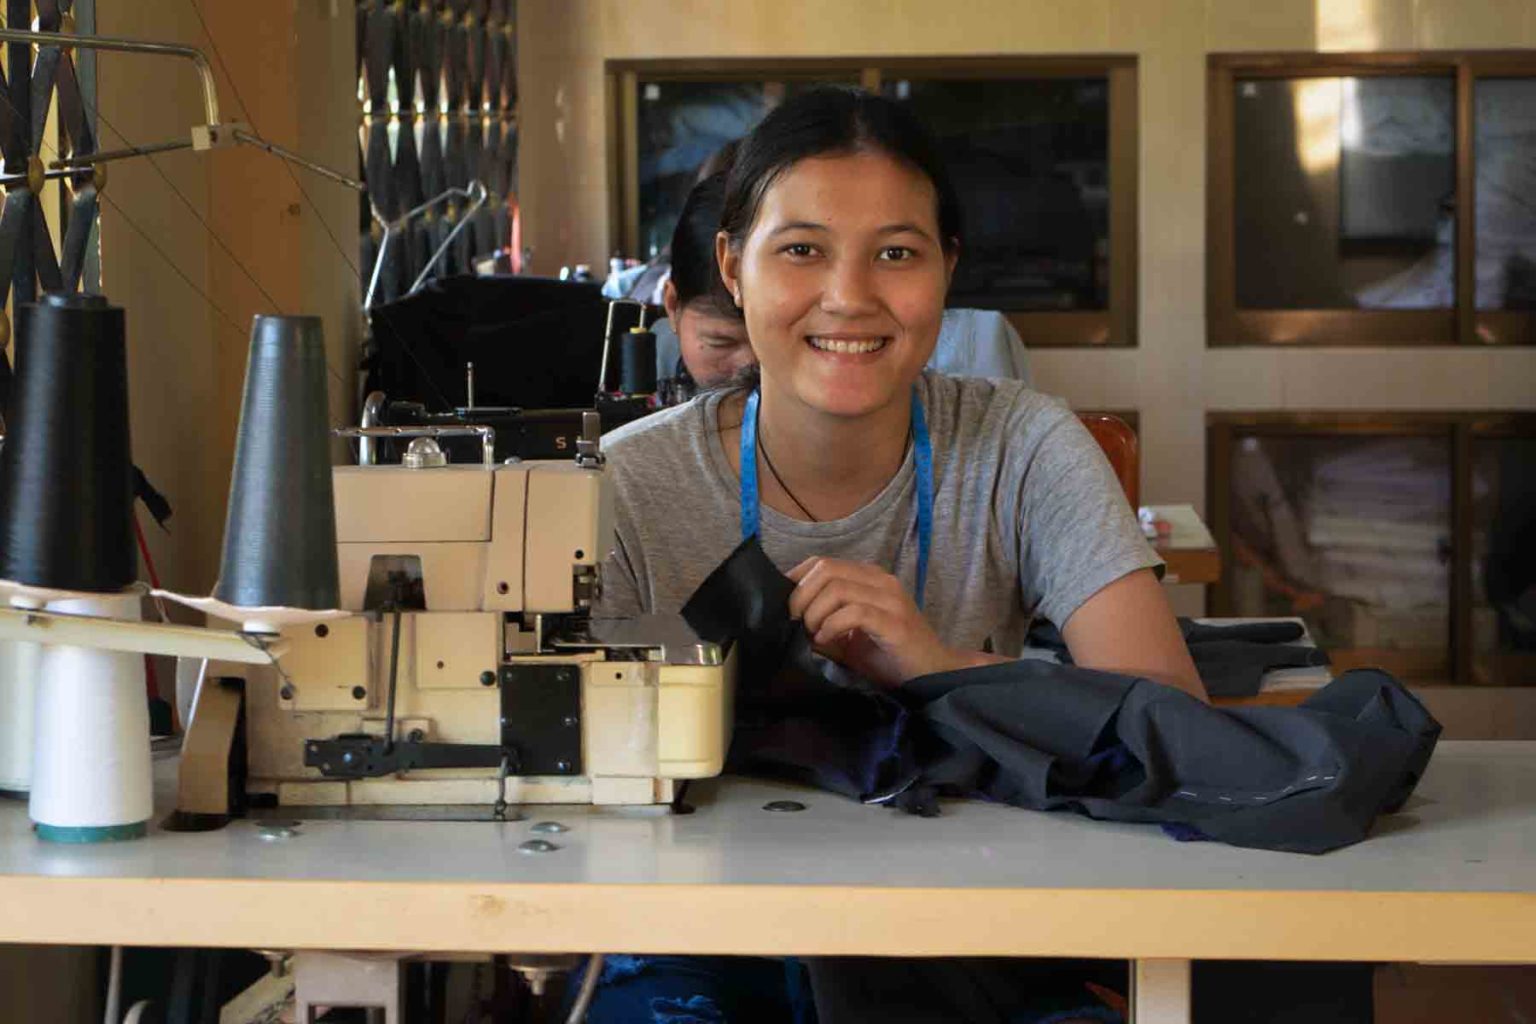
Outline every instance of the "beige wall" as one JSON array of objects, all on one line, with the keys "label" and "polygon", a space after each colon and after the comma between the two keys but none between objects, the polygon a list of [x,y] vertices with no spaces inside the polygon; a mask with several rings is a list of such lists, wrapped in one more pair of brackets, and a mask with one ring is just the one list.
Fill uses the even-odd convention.
[{"label": "beige wall", "polygon": [[[1038,385],[1082,407],[1138,409],[1144,437],[1143,493],[1151,500],[1204,502],[1204,414],[1207,409],[1534,407],[1536,351],[1432,350],[1207,350],[1203,341],[1205,53],[1247,49],[1397,49],[1536,46],[1536,5],[1526,0],[1289,0],[1260,4],[1236,0],[974,0],[964,4],[893,0],[522,0],[519,17],[521,202],[536,271],[582,260],[601,267],[610,249],[603,60],[637,57],[1129,53],[1140,57],[1140,348],[1123,351],[1039,350],[1032,356]],[[192,210],[146,160],[115,164],[107,193],[126,213],[103,210],[103,288],[128,309],[135,456],[178,508],[172,534],[151,541],[162,575],[175,587],[207,590],[215,577],[250,315],[262,311],[322,313],[331,350],[333,421],[350,418],[353,399],[346,379],[356,345],[355,199],[344,189],[297,170],[312,205],[282,166],[265,154],[246,150],[206,155],[176,153],[155,158]],[[259,4],[200,4],[234,83],[215,60],[226,117],[251,120],[261,132],[337,167],[355,166],[351,4],[342,0],[283,0]],[[135,142],[164,137],[190,126],[200,108],[190,69],[154,59],[109,55],[99,65],[102,118]],[[101,32],[208,44],[186,0],[99,0]],[[103,146],[119,141],[104,123]]]},{"label": "beige wall", "polygon": [[1208,52],[1243,50],[1351,50],[1536,47],[1536,4],[1528,0],[1080,0],[729,0],[522,0],[520,7],[520,199],[536,272],[580,261],[603,267],[610,250],[603,61],[610,58],[874,55],[1130,53],[1139,57],[1140,141],[1139,348],[1119,351],[1040,350],[1031,355],[1037,386],[1083,407],[1139,410],[1143,436],[1143,496],[1150,502],[1204,502],[1204,417],[1207,409],[1536,408],[1536,351],[1436,350],[1206,350],[1204,315],[1205,56]]},{"label": "beige wall", "polygon": [[[332,421],[350,420],[354,399],[348,377],[359,335],[355,270],[357,207],[355,193],[298,169],[293,177],[275,157],[246,147],[209,154],[181,152],[112,164],[106,194],[117,206],[102,209],[103,292],[127,309],[132,430],[135,459],[176,508],[169,535],[149,528],[152,552],[164,582],[175,589],[208,592],[217,573],[227,492],[252,316],[260,312],[306,313],[324,316],[330,364]],[[356,168],[352,3],[308,0],[236,4],[199,2],[223,64],[213,58],[223,119],[245,121],[274,141],[343,170]],[[102,147],[182,136],[203,117],[195,72],[184,62],[109,53],[98,61]],[[190,43],[214,52],[188,0],[98,0],[98,31],[104,34]],[[340,253],[324,227],[328,226],[345,251]]]}]

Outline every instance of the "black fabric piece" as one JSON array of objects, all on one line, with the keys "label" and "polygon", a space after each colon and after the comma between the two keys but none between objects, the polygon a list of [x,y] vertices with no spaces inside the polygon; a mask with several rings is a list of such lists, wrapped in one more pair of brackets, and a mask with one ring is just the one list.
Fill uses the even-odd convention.
[{"label": "black fabric piece", "polygon": [[1385,673],[1373,670],[1348,672],[1299,707],[1213,708],[1176,689],[1135,677],[1029,660],[925,676],[894,690],[881,689],[813,653],[804,630],[787,616],[787,599],[794,586],[776,570],[754,538],[740,545],[691,598],[682,614],[704,639],[739,643],[736,730],[726,766],[731,771],[780,775],[865,801],[891,800],[911,813],[934,814],[938,795],[979,797],[1032,809],[1068,809],[1101,819],[1180,825],[1210,839],[1245,847],[1319,853],[1364,839],[1376,816],[1396,810],[1413,790],[1431,755],[1441,727],[1408,691]]},{"label": "black fabric piece", "polygon": [[133,469],[133,490],[135,497],[142,501],[156,523],[164,529],[167,521],[173,514],[172,507],[166,497],[154,487],[140,468],[134,464]]},{"label": "black fabric piece", "polygon": [[1303,645],[1260,643],[1238,640],[1219,640],[1201,643],[1192,643],[1189,648],[1198,673],[1210,696],[1238,698],[1256,696],[1261,690],[1263,677],[1271,670],[1329,665],[1329,656],[1321,648]]},{"label": "black fabric piece", "polygon": [[784,777],[865,801],[882,800],[910,788],[919,775],[907,708],[887,692],[813,652],[808,634],[788,614],[788,598],[795,584],[778,572],[755,538],[744,542],[698,587],[681,613],[700,638],[718,643],[733,642],[738,646],[734,736],[726,764],[727,771]]},{"label": "black fabric piece", "polygon": [[[1225,624],[1207,624],[1180,617],[1179,625],[1201,680],[1211,697],[1235,698],[1250,697],[1259,693],[1264,675],[1275,669],[1321,666],[1329,664],[1328,654],[1319,648],[1293,643],[1306,633],[1300,623],[1286,621]],[[1031,625],[1028,640],[1030,646],[1049,649],[1065,664],[1073,663],[1065,642],[1058,628],[1042,619]]]},{"label": "black fabric piece", "polygon": [[1299,623],[1292,621],[1279,621],[1221,624],[1201,623],[1188,618],[1179,618],[1178,623],[1186,642],[1191,645],[1219,641],[1241,641],[1257,643],[1290,643],[1301,639],[1305,633],[1304,627]]}]

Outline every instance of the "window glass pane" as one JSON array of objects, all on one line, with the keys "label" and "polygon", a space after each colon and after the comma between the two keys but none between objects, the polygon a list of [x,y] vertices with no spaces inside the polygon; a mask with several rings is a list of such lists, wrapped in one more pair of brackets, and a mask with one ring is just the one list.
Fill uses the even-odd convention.
[{"label": "window glass pane", "polygon": [[1454,206],[1455,154],[1454,79],[1447,77],[1244,79],[1235,82],[1234,167],[1237,306],[1255,309],[1357,308],[1370,309],[1450,308],[1454,305]]},{"label": "window glass pane", "polygon": [[705,81],[640,81],[638,107],[639,244],[641,258],[650,259],[668,245],[686,197],[693,186],[700,168],[720,147],[747,134],[763,115],[787,96],[821,83],[812,80],[711,82]]},{"label": "window glass pane", "polygon": [[1481,309],[1536,309],[1536,78],[1482,79],[1476,82],[1475,102],[1476,306]]},{"label": "window glass pane", "polygon": [[1536,438],[1475,440],[1473,458],[1473,680],[1484,685],[1536,685]]},{"label": "window glass pane", "polygon": [[1449,682],[1449,623],[1451,528],[1451,457],[1449,439],[1427,438],[1245,436],[1235,441],[1230,472],[1231,548],[1234,614],[1246,616],[1303,616],[1316,642],[1332,652],[1336,671],[1363,665],[1382,667],[1407,680]]},{"label": "window glass pane", "polygon": [[1108,307],[1109,244],[1108,83],[1105,77],[995,80],[948,80],[886,79],[884,94],[910,104],[939,139],[962,204],[963,245],[950,296],[951,305],[1008,310],[1102,310]]}]

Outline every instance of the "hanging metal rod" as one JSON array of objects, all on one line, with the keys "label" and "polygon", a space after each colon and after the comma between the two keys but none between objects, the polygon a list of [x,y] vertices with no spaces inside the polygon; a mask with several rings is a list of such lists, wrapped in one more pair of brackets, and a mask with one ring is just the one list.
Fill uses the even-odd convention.
[{"label": "hanging metal rod", "polygon": [[240,144],[248,144],[358,191],[366,191],[366,186],[357,180],[255,135],[247,125],[221,122],[215,81],[206,55],[198,48],[185,45],[99,36],[0,28],[0,42],[25,42],[37,45],[178,57],[192,61],[199,75],[203,93],[206,123],[192,126],[189,140],[174,140],[136,145],[117,150],[73,155],[53,162],[55,170],[76,169],[100,163],[161,152],[190,148],[200,151]]},{"label": "hanging metal rod", "polygon": [[472,216],[486,201],[488,193],[483,183],[474,178],[466,189],[450,188],[402,214],[392,222],[386,221],[375,211],[374,219],[384,230],[363,304],[364,311],[371,311],[385,256],[393,239],[405,229],[411,221],[444,203],[457,199],[467,200],[470,204],[454,228],[438,247],[406,294],[413,294],[424,284],[426,279]]},{"label": "hanging metal rod", "polygon": [[0,32],[0,41],[33,43],[40,46],[74,47],[119,52],[172,56],[190,60],[200,76],[207,123],[215,127],[221,122],[214,77],[207,58],[202,51],[192,46],[110,37],[2,28]]},{"label": "hanging metal rod", "polygon": [[183,139],[135,146],[114,150],[104,150],[76,156],[72,155],[50,161],[48,166],[52,169],[72,169],[76,170],[102,163],[163,152],[193,148],[194,144],[190,139]]},{"label": "hanging metal rod", "polygon": [[280,158],[304,167],[331,180],[360,192],[364,192],[368,189],[365,183],[347,176],[333,169],[308,159],[294,152],[251,133],[242,126],[235,126],[233,133],[234,139],[238,142],[254,146]]},{"label": "hanging metal rod", "polygon": [[[0,187],[8,191],[14,187],[32,188],[34,182],[29,174],[6,174],[0,173]],[[72,169],[54,169],[46,171],[41,177],[45,180],[56,180],[71,179],[81,175],[81,168],[77,167]]]}]

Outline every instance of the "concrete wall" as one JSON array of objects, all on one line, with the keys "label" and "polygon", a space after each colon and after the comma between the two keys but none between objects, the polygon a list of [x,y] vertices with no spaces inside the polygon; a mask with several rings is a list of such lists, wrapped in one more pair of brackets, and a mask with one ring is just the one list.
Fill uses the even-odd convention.
[{"label": "concrete wall", "polygon": [[525,240],[538,273],[580,261],[603,267],[610,250],[604,61],[611,58],[1031,54],[1135,54],[1139,59],[1139,348],[1116,351],[1041,350],[1031,355],[1037,385],[1083,408],[1138,410],[1143,442],[1142,495],[1149,502],[1204,502],[1206,410],[1536,408],[1536,350],[1207,350],[1205,342],[1205,290],[1206,53],[1225,51],[1352,51],[1536,46],[1536,5],[1526,0],[1316,0],[970,0],[966,3],[902,0],[524,0],[520,5],[520,178]]}]

